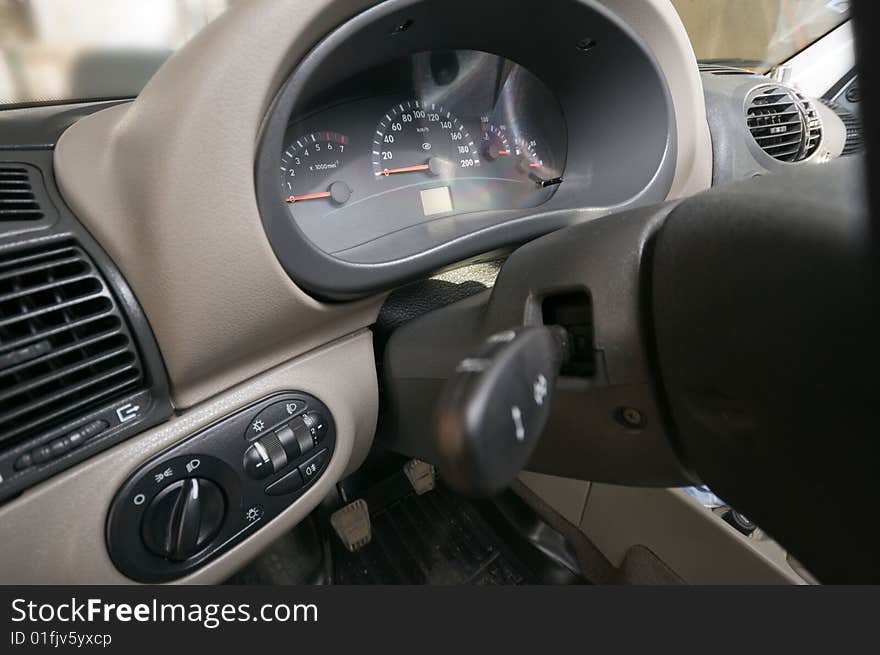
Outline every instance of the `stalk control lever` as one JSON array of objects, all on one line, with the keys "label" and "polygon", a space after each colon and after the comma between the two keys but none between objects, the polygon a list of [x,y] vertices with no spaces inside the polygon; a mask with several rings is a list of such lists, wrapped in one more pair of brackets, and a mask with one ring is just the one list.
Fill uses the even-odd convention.
[{"label": "stalk control lever", "polygon": [[437,405],[435,425],[439,457],[438,465],[445,480],[457,491],[472,496],[488,496],[499,492],[508,486],[527,463],[547,422],[555,382],[568,351],[568,335],[563,328],[542,326],[511,329],[490,336],[475,355],[462,360],[445,386]]}]

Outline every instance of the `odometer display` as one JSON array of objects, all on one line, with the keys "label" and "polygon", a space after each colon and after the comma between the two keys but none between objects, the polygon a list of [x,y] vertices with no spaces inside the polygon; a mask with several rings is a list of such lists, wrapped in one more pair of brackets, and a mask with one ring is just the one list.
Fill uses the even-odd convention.
[{"label": "odometer display", "polygon": [[409,100],[391,107],[380,120],[374,134],[372,157],[374,176],[379,179],[400,175],[404,175],[426,179],[433,177],[444,179],[456,176],[461,171],[481,166],[480,155],[469,133],[460,120],[440,104]]}]

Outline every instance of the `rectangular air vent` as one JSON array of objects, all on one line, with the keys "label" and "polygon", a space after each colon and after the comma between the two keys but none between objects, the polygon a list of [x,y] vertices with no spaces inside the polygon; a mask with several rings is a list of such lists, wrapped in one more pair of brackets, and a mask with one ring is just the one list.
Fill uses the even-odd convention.
[{"label": "rectangular air vent", "polygon": [[699,68],[700,72],[715,75],[727,76],[728,75],[757,75],[753,71],[720,64],[700,63]]},{"label": "rectangular air vent", "polygon": [[32,221],[44,218],[44,214],[35,195],[28,168],[20,165],[8,164],[0,164],[0,222],[25,221]]},{"label": "rectangular air vent", "polygon": [[4,450],[54,427],[141,385],[143,376],[136,349],[114,299],[91,260],[75,242],[64,242],[0,255],[0,450]]}]

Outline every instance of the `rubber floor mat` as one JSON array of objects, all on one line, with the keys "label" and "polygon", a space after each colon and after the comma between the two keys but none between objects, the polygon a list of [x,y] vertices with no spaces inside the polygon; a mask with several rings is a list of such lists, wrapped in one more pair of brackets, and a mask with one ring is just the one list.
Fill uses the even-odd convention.
[{"label": "rubber floor mat", "polygon": [[441,584],[507,585],[526,584],[534,580],[526,566],[504,547],[499,537],[468,501],[453,494],[441,485],[434,490],[418,497],[413,492],[371,512],[372,541],[355,553],[348,553],[335,534],[331,536],[335,584]]}]

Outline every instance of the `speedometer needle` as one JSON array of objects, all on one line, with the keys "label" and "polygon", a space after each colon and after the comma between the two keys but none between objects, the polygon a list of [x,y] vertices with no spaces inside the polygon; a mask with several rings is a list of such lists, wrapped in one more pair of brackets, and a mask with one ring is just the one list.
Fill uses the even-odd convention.
[{"label": "speedometer needle", "polygon": [[386,168],[380,173],[386,176],[393,174],[430,170],[430,166],[427,164],[422,164],[420,165],[416,165],[410,166],[391,169]]},{"label": "speedometer needle", "polygon": [[289,203],[293,203],[301,201],[324,198],[329,198],[332,194],[328,191],[326,192],[322,192],[302,195],[296,196],[290,196],[285,199],[285,202]]}]

